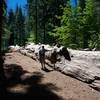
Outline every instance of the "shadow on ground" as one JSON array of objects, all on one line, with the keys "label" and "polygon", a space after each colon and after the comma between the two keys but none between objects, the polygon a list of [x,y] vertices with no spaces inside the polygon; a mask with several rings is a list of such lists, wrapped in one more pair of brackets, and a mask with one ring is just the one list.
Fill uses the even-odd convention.
[{"label": "shadow on ground", "polygon": [[0,98],[4,98],[3,99],[6,97],[7,99],[14,100],[25,100],[23,99],[30,100],[63,100],[62,98],[53,92],[54,91],[59,91],[60,89],[55,86],[56,85],[50,83],[44,84],[41,82],[43,78],[43,74],[39,73],[41,72],[28,73],[27,71],[23,71],[22,67],[18,65],[14,64],[9,64],[11,65],[5,65],[4,70],[5,68],[5,74],[7,78],[6,81],[7,79],[5,91],[1,92],[0,94]]}]

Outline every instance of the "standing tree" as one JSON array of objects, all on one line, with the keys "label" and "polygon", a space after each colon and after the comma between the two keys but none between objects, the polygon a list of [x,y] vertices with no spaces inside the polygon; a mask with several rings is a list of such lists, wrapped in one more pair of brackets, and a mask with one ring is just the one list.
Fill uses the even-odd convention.
[{"label": "standing tree", "polygon": [[91,33],[90,35],[91,31],[91,26],[93,29],[92,25],[93,21],[92,23],[93,17],[93,0],[87,0],[86,3],[86,5],[83,11],[82,25],[83,26],[81,31],[83,36],[83,48],[87,48],[89,45],[88,46],[90,38]]},{"label": "standing tree", "polygon": [[90,35],[91,39],[89,42],[89,47],[92,48],[96,48],[100,50],[100,1],[98,0],[93,0],[93,16],[92,23],[91,32],[91,37]]},{"label": "standing tree", "polygon": [[9,41],[9,45],[15,45],[16,43],[16,31],[15,33],[16,29],[15,20],[15,16],[13,10],[11,8],[8,14],[8,24],[7,22],[8,28],[11,34],[10,37]]},{"label": "standing tree", "polygon": [[71,7],[69,3],[66,7],[64,7],[63,11],[63,15],[61,17],[61,23],[60,26],[61,24],[60,28],[59,26],[54,29],[54,31],[53,35],[56,37],[57,41],[58,42],[62,43],[64,45],[68,46],[72,48],[74,47],[75,48],[87,48],[89,45],[90,38],[92,26],[93,24],[92,25],[93,15],[93,1],[89,0],[87,0],[85,3],[86,5],[84,9],[79,5],[75,8],[74,9],[74,13],[72,8],[71,10],[72,7]]},{"label": "standing tree", "polygon": [[22,8],[17,6],[16,9],[15,16],[16,28],[16,32],[17,44],[20,45],[24,45],[25,43],[24,44],[25,40],[25,36],[24,38],[25,34],[25,25],[24,21],[25,23],[25,18],[22,12]]},{"label": "standing tree", "polygon": [[84,10],[85,6],[85,1],[87,0],[79,0],[79,7],[80,5],[82,12]]},{"label": "standing tree", "polygon": [[[0,0],[0,89],[1,87],[0,91],[4,88],[5,82],[5,78],[3,66],[3,62],[4,62],[2,53],[1,49],[2,41],[2,36],[4,32],[4,22],[6,14],[5,11],[6,13],[6,4],[5,0]],[[1,94],[1,93],[0,92],[0,94]]]},{"label": "standing tree", "polygon": [[52,42],[51,36],[52,38],[52,36],[48,34],[49,31],[50,33],[53,29],[55,25],[60,25],[60,20],[56,17],[62,15],[63,9],[62,11],[61,6],[65,6],[66,2],[67,4],[66,0],[27,0],[27,4],[28,16],[28,22],[29,26],[28,24],[29,30],[30,32],[28,33],[33,33],[33,36],[35,40],[35,42],[41,42],[45,43],[50,42],[48,43]]},{"label": "standing tree", "polygon": [[[36,34],[35,32],[36,27],[35,20],[37,16],[36,17],[37,13],[36,15],[36,11],[35,7],[36,9],[35,4],[35,0],[27,0],[27,8],[26,6],[27,10],[27,17],[28,15],[27,20],[27,26],[28,32],[27,30],[28,37],[28,41],[32,40],[32,41],[36,42],[36,36],[37,32]],[[36,2],[37,2],[37,1],[36,0]]]}]

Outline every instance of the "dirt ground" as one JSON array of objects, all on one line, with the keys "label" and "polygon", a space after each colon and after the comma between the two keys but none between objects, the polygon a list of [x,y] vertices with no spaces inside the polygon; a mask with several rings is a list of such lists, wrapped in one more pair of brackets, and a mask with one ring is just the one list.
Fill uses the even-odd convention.
[{"label": "dirt ground", "polygon": [[[19,82],[14,85],[10,85],[8,88],[8,90],[14,93],[21,94],[26,94],[26,90],[30,88],[29,83],[27,85],[27,81],[25,79],[29,76],[27,75],[31,76],[30,75],[29,73],[33,73],[34,75],[35,76],[31,79],[31,94],[29,94],[27,95],[33,97],[31,96],[38,98],[33,100],[41,99],[40,100],[44,99],[42,100],[100,100],[100,92],[95,90],[88,86],[89,85],[71,77],[65,75],[60,72],[55,71],[51,68],[46,65],[48,69],[49,70],[45,71],[41,70],[41,66],[39,62],[32,59],[21,54],[17,52],[12,52],[14,53],[6,53],[5,60],[5,64],[11,65],[11,64],[20,66],[24,69],[23,70],[30,72],[20,76],[22,80],[25,80],[24,83],[23,85],[20,81],[20,84]],[[34,79],[33,81],[32,83],[32,79]],[[24,76],[26,75],[27,77]],[[40,99],[39,97],[40,95]]]}]

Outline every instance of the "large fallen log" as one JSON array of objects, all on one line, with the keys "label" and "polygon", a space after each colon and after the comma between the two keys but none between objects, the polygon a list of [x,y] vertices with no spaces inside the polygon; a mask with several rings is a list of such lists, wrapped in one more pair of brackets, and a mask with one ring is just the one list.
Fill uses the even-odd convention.
[{"label": "large fallen log", "polygon": [[[83,51],[68,49],[69,53],[70,51],[71,61],[69,58],[69,62],[66,58],[68,57],[64,57],[64,53],[63,55],[59,53],[60,54],[59,58],[60,56],[60,61],[57,61],[55,65],[56,70],[58,70],[65,74],[73,77],[84,82],[89,83],[89,86],[93,87],[94,89],[94,87],[99,90],[100,90],[100,65],[99,60],[100,62],[100,51]],[[40,44],[38,47],[38,44],[34,50],[34,54],[33,52],[31,53],[32,52],[27,52],[26,55],[32,58],[33,56],[33,58],[36,57],[36,53],[38,56],[38,51]],[[49,52],[50,49],[50,51],[55,47],[46,46],[46,50],[47,48]],[[56,48],[58,53],[59,51],[60,53],[60,48]],[[48,61],[49,65],[51,65],[51,66],[53,65],[49,62]]]},{"label": "large fallen log", "polygon": [[92,83],[90,82],[94,81],[95,77],[94,79],[95,74],[94,76],[91,70],[88,70],[88,65],[83,61],[79,60],[79,61],[74,59],[73,58],[71,62],[67,61],[63,58],[61,62],[59,63],[58,61],[56,64],[56,69],[67,75],[71,76],[80,80],[87,83]]},{"label": "large fallen log", "polygon": [[20,53],[24,55],[26,55],[28,51],[29,50],[22,49],[24,50],[20,50]]},{"label": "large fallen log", "polygon": [[64,69],[62,72],[67,75],[71,76],[80,80],[87,83],[92,83],[93,82],[95,78],[91,75],[91,73],[87,71],[76,66],[77,67],[73,66],[75,67],[71,66],[69,66],[65,68]]}]

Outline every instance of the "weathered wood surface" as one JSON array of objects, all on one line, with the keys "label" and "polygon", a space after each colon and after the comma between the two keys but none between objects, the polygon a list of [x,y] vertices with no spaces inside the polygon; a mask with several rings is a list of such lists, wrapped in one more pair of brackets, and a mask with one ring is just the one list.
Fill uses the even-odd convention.
[{"label": "weathered wood surface", "polygon": [[56,65],[58,70],[59,70],[63,73],[70,76],[74,77],[82,81],[89,83],[93,81],[95,79],[92,73],[92,71],[88,70],[88,67],[86,66],[88,66],[84,61],[72,59],[72,61],[71,62],[65,61],[65,65],[64,63],[59,63],[61,64],[57,63]]},{"label": "weathered wood surface", "polygon": [[69,49],[70,52],[73,57],[71,62],[67,62],[65,65],[67,66],[61,71],[64,72],[66,74],[72,75],[74,77],[85,82],[87,82],[92,83],[88,85],[98,90],[100,90],[100,51],[83,51],[73,50]]},{"label": "weathered wood surface", "polygon": [[92,82],[92,84],[88,85],[91,87],[99,91],[100,91],[100,80],[94,80],[96,81]]}]

